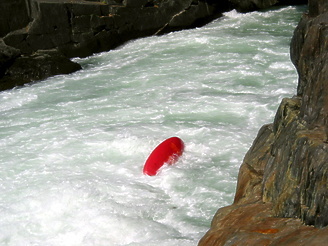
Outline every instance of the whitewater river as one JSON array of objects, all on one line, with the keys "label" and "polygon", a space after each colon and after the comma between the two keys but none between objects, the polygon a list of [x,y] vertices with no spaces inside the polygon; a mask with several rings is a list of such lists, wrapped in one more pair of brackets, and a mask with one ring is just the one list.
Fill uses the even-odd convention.
[{"label": "whitewater river", "polygon": [[[297,75],[289,57],[289,45],[293,31],[305,7],[285,7],[264,12],[241,14],[232,11],[204,27],[172,33],[163,36],[145,38],[130,42],[114,50],[83,59],[76,59],[84,69],[71,75],[59,76],[28,86],[0,93],[0,245],[68,246],[75,245],[186,246],[195,245],[209,228],[212,217],[218,208],[230,204],[233,200],[239,167],[244,156],[262,125],[273,121],[274,114],[282,98],[291,96],[296,93]],[[150,153],[160,142],[171,136],[179,136],[185,143],[185,152],[180,160],[173,166],[165,166],[157,176],[149,177],[142,174],[143,164]]]}]

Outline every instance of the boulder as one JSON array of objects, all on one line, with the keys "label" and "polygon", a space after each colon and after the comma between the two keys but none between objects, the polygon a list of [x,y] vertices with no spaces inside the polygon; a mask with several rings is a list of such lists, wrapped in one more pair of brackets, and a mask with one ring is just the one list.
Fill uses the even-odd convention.
[{"label": "boulder", "polygon": [[68,74],[76,71],[82,68],[80,65],[71,61],[71,60],[59,53],[55,50],[49,50],[45,51],[39,51],[31,55],[25,55],[19,56],[5,72],[3,77],[0,81],[0,90],[4,90],[13,88],[17,86],[21,86],[27,83],[31,82],[45,79],[51,76],[62,74]]}]

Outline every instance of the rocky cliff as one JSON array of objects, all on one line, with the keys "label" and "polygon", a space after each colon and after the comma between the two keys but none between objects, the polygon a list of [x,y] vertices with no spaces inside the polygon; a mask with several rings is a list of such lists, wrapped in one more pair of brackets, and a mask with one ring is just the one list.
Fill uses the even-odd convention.
[{"label": "rocky cliff", "polygon": [[116,47],[129,40],[146,36],[165,33],[171,31],[199,26],[217,17],[223,12],[231,8],[228,0],[220,1],[220,6],[214,1],[194,0],[93,0],[2,0],[0,11],[0,34],[2,38],[0,44],[0,90],[6,89],[35,80],[40,80],[52,75],[72,72],[78,70],[80,66],[71,62],[68,58],[77,57],[85,57],[98,52],[107,51]]},{"label": "rocky cliff", "polygon": [[9,89],[32,81],[41,80],[53,75],[70,73],[80,69],[79,65],[71,62],[69,58],[76,57],[85,57],[98,52],[111,50],[129,40],[151,35],[157,35],[173,31],[200,26],[220,16],[222,12],[236,8],[241,11],[249,11],[269,7],[276,4],[303,3],[307,0],[1,0],[0,7],[0,90]]},{"label": "rocky cliff", "polygon": [[266,125],[261,128],[252,146],[246,155],[240,169],[234,203],[230,206],[219,209],[212,222],[211,228],[199,242],[199,246],[240,245],[326,245],[328,241],[328,109],[328,0],[309,0],[309,11],[303,15],[294,33],[291,44],[291,59],[297,69],[299,76],[297,94],[292,98],[287,98],[282,101],[272,124]]}]

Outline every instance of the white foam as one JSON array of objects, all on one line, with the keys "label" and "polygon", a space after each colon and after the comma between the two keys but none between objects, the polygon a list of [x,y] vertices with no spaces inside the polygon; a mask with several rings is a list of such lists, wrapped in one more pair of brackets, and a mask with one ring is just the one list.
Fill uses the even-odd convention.
[{"label": "white foam", "polygon": [[[298,19],[283,21],[278,28],[275,20],[293,16],[295,9],[287,8],[262,14],[255,12],[245,15],[232,11],[223,18],[201,28],[172,33],[159,37],[151,37],[130,42],[120,48],[84,59],[74,59],[83,65],[84,69],[71,75],[59,76],[19,89],[0,93],[0,148],[0,193],[0,244],[10,245],[170,245],[195,245],[210,226],[210,221],[218,207],[228,205],[233,199],[239,167],[260,126],[273,120],[274,113],[279,104],[279,97],[293,95],[295,88],[296,73],[286,55],[289,51],[288,42],[293,29],[290,23],[297,23]],[[142,174],[143,164],[150,153],[163,139],[178,135],[185,143],[185,153],[175,166],[163,166],[158,176],[150,177]],[[274,34],[265,31],[265,25],[274,25]]]}]

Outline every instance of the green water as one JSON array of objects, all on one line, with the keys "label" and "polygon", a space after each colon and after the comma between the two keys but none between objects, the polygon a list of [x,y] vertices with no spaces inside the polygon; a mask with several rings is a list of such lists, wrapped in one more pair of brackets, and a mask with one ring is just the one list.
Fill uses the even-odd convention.
[{"label": "green water", "polygon": [[[239,167],[259,128],[264,124],[272,122],[276,110],[282,98],[291,96],[296,93],[297,74],[289,58],[289,41],[305,7],[283,7],[264,12],[241,14],[231,11],[221,18],[201,28],[171,33],[160,37],[150,37],[130,42],[115,50],[84,59],[76,59],[85,69],[71,75],[59,76],[25,87],[0,93],[0,156],[1,160],[0,169],[0,245],[125,245],[195,245],[209,228],[211,219],[218,208],[230,204],[233,200]],[[186,149],[181,159],[173,166],[165,166],[156,177],[149,177],[142,174],[143,164],[153,148],[162,141],[170,136],[179,136],[185,143]]]}]

